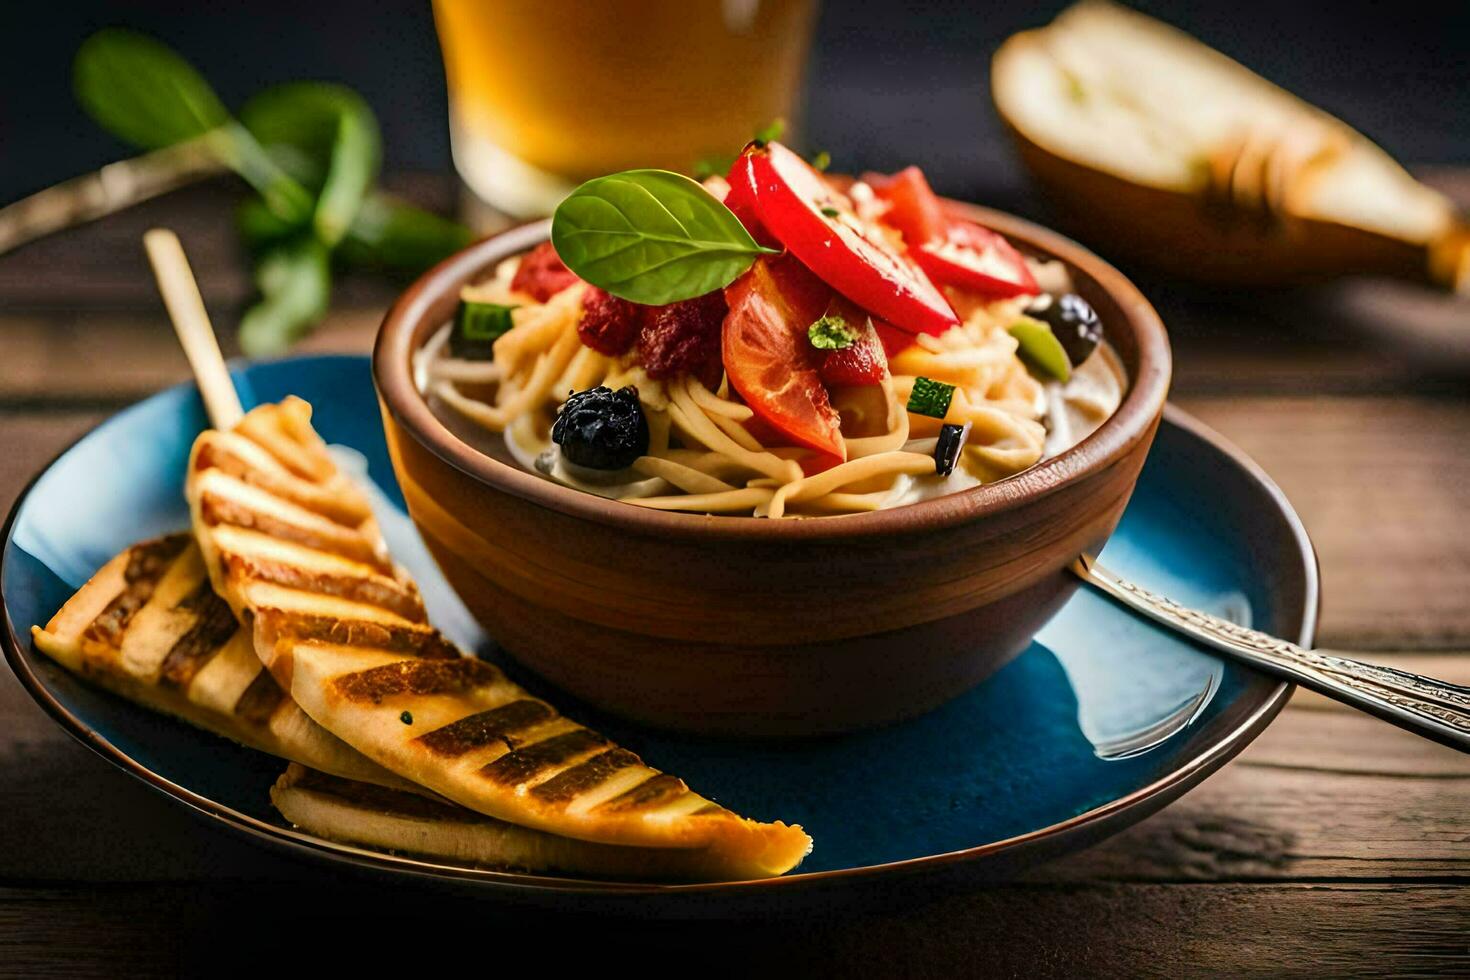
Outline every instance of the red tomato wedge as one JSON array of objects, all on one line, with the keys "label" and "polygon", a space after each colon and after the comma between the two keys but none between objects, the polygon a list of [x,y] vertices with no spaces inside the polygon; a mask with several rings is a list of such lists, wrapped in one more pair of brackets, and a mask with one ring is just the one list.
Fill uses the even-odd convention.
[{"label": "red tomato wedge", "polygon": [[749,156],[743,153],[736,160],[727,176],[730,190],[723,202],[758,243],[769,248],[781,248],[780,244],[761,222],[756,210],[754,177]]},{"label": "red tomato wedge", "polygon": [[1000,234],[968,221],[955,221],[950,223],[943,237],[929,241],[912,250],[915,259],[935,281],[1003,298],[1038,294],[1040,289],[1020,253]]},{"label": "red tomato wedge", "polygon": [[835,189],[805,159],[774,141],[763,147],[749,147],[741,159],[747,159],[753,181],[756,209],[762,224],[791,252],[827,284],[871,313],[910,333],[939,334],[959,323],[953,309],[925,273],[884,237],[882,231],[859,217],[848,197]]},{"label": "red tomato wedge", "polygon": [[760,420],[800,444],[843,461],[847,457],[839,419],[820,377],[818,352],[808,343],[807,328],[823,313],[830,298],[830,290],[790,255],[774,259],[762,257],[724,290],[729,309],[723,325],[722,353],[728,380]]},{"label": "red tomato wedge", "polygon": [[864,180],[889,207],[882,220],[902,233],[913,258],[934,282],[981,292],[996,298],[1036,294],[1040,291],[1023,258],[1003,236],[968,221],[949,219],[939,198],[932,191],[923,172],[914,165],[892,175],[864,175]]},{"label": "red tomato wedge", "polygon": [[[856,341],[846,348],[820,351],[820,375],[828,389],[881,384],[889,374],[886,354],[872,318],[844,297],[834,296],[823,316],[839,316],[857,335]],[[912,335],[903,336],[911,339]]]},{"label": "red tomato wedge", "polygon": [[941,203],[930,187],[921,169],[916,166],[910,166],[892,175],[864,174],[863,179],[874,191],[875,195],[890,206],[882,220],[900,231],[909,247],[940,237],[944,232],[947,222]]}]

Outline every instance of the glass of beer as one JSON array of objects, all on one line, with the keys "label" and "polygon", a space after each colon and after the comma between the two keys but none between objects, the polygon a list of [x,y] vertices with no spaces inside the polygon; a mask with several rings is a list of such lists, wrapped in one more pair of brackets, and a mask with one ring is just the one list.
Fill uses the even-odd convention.
[{"label": "glass of beer", "polygon": [[449,90],[451,137],[455,167],[472,193],[493,208],[516,217],[547,215],[574,186],[591,177],[632,168],[657,167],[691,174],[699,161],[730,156],[774,119],[793,120],[816,10],[816,0],[432,0]]}]

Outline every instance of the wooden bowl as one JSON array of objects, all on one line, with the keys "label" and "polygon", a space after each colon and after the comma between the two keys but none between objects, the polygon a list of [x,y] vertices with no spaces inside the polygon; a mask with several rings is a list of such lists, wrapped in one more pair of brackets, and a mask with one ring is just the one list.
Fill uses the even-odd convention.
[{"label": "wooden bowl", "polygon": [[421,276],[389,311],[377,341],[373,365],[390,452],[410,513],[452,586],[505,651],[556,685],[604,709],[657,727],[743,737],[784,737],[842,732],[919,715],[965,691],[1021,651],[1078,585],[1066,566],[1075,555],[1104,544],[1123,512],[1160,419],[1171,376],[1166,331],[1150,304],[1119,272],[1070,240],[1012,216],[954,203],[955,212],[997,229],[1030,253],[1065,261],[1080,292],[1097,310],[1130,375],[1131,387],[1116,414],[1081,444],[1010,479],[896,509],[839,518],[787,521],[653,511],[569,489],[494,458],[459,439],[435,416],[412,382],[411,354],[452,315],[461,286],[484,276],[500,261],[546,239],[548,221],[520,226],[472,246]]}]

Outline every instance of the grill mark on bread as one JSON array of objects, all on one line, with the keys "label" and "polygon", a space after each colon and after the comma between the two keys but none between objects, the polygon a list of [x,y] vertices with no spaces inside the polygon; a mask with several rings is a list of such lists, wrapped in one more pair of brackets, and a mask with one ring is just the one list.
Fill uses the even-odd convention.
[{"label": "grill mark on bread", "polygon": [[206,578],[197,589],[174,608],[192,612],[196,618],[187,631],[175,641],[162,661],[159,679],[160,685],[177,688],[186,688],[197,673],[240,628],[231,609],[213,590],[210,582]]},{"label": "grill mark on bread", "polygon": [[670,802],[683,796],[689,792],[687,785],[680,778],[664,773],[660,773],[627,791],[599,805],[595,810],[602,812],[624,812],[642,809],[650,809]]},{"label": "grill mark on bread", "polygon": [[369,565],[381,572],[392,573],[391,565],[379,552],[373,543],[355,529],[333,525],[333,530],[307,528],[259,511],[215,493],[206,491],[200,495],[200,514],[204,523],[211,526],[228,525],[244,528]]},{"label": "grill mark on bread", "polygon": [[332,683],[338,694],[349,701],[380,703],[386,698],[404,694],[423,696],[465,693],[479,687],[490,686],[502,677],[497,668],[481,660],[456,657],[452,659],[429,659],[405,660],[338,677]]},{"label": "grill mark on bread", "polygon": [[201,471],[213,468],[250,485],[257,487],[349,529],[355,529],[372,516],[370,508],[353,493],[331,491],[322,485],[293,473],[306,486],[296,485],[274,473],[263,472],[260,468],[214,440],[202,441],[196,457],[195,469]]},{"label": "grill mark on bread", "polygon": [[174,534],[130,547],[124,574],[125,587],[85,629],[83,636],[115,647],[119,646],[132,618],[150,599],[156,587],[173,563],[189,544],[190,536],[186,534]]},{"label": "grill mark on bread", "polygon": [[600,785],[619,770],[642,764],[638,756],[629,750],[615,747],[560,773],[532,789],[532,795],[546,803],[565,804]]},{"label": "grill mark on bread", "polygon": [[259,608],[254,615],[258,635],[273,645],[285,641],[351,647],[433,661],[463,658],[437,631],[412,623],[385,623],[356,619],[343,619],[326,615],[316,615],[280,609]]},{"label": "grill mark on bread", "polygon": [[435,754],[448,757],[456,757],[498,741],[509,750],[515,750],[521,743],[514,735],[557,717],[557,713],[546,703],[523,697],[499,707],[467,716],[417,738],[416,741]]},{"label": "grill mark on bread", "polygon": [[267,582],[298,590],[328,595],[382,608],[411,621],[422,622],[425,618],[425,611],[417,591],[385,576],[371,579],[358,576],[330,574],[303,568],[286,562],[244,556],[232,553],[221,553],[221,559],[228,577]]},{"label": "grill mark on bread", "polygon": [[481,775],[492,781],[509,786],[518,786],[545,772],[593,749],[611,744],[608,739],[587,729],[578,729],[510,752],[480,769]]},{"label": "grill mark on bread", "polygon": [[262,669],[238,699],[232,712],[243,721],[262,726],[267,723],[284,699],[286,694],[267,671]]}]

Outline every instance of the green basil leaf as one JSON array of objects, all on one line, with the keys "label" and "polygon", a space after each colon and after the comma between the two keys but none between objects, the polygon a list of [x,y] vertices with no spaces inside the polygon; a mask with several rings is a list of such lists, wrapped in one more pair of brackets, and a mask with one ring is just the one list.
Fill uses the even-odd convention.
[{"label": "green basil leaf", "polygon": [[376,181],[381,159],[381,138],[377,120],[366,102],[354,91],[339,85],[316,82],[298,82],[273,87],[252,98],[240,111],[241,122],[281,165],[318,192],[312,221],[319,239],[334,246],[346,233],[364,199]]},{"label": "green basil leaf", "polygon": [[463,225],[381,193],[374,193],[365,198],[337,252],[343,261],[356,267],[378,269],[401,274],[416,275],[469,245],[475,237],[472,231]]},{"label": "green basil leaf", "polygon": [[727,285],[750,267],[757,255],[774,252],[758,245],[731,211],[691,178],[663,170],[632,170],[586,181],[559,205],[553,217],[551,240],[563,262],[582,279],[626,300],[649,305],[661,305],[700,296]]},{"label": "green basil leaf", "polygon": [[149,149],[157,149],[203,135],[231,121],[229,113],[207,82],[188,62],[165,45],[145,35],[127,30],[115,28],[102,30],[86,39],[78,50],[73,66],[74,91],[82,107],[99,125],[124,141]]},{"label": "green basil leaf", "polygon": [[1051,378],[1064,382],[1070,378],[1071,365],[1064,349],[1048,325],[1031,317],[1023,317],[1009,328],[1009,332],[1018,342],[1018,356],[1034,371]]},{"label": "green basil leaf", "polygon": [[265,251],[256,265],[255,282],[263,297],[245,313],[240,325],[239,340],[242,350],[251,357],[280,354],[309,331],[327,312],[330,296],[330,250],[312,235],[302,235]]},{"label": "green basil leaf", "polygon": [[312,196],[277,165],[249,133],[232,118],[210,86],[188,62],[165,45],[145,35],[122,29],[103,29],[83,42],[73,64],[74,91],[82,107],[105,129],[124,140],[150,150],[202,136],[214,156],[250,183],[279,217],[293,223],[305,220],[312,212]]}]

